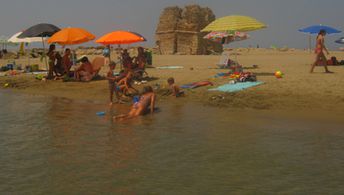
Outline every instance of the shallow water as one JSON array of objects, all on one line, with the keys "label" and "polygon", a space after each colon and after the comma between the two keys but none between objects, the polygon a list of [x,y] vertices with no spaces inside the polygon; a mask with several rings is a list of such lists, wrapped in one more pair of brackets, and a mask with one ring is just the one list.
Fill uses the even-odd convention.
[{"label": "shallow water", "polygon": [[[235,113],[229,110],[202,106],[194,104],[182,104],[160,105],[160,113],[121,123],[114,123],[107,117],[98,117],[95,113],[99,111],[108,111],[106,106],[90,102],[77,102],[69,100],[17,94],[0,91],[0,194],[101,194],[105,193],[122,194],[272,194],[279,192],[286,194],[344,194],[344,170],[344,122],[328,120],[317,120],[295,117],[289,117],[273,114],[251,113]],[[112,110],[111,114],[122,112],[126,109],[122,108]]]}]

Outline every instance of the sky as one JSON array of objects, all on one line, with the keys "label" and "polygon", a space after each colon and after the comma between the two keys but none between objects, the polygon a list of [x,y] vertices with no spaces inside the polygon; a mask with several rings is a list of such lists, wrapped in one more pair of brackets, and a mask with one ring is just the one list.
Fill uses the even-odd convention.
[{"label": "sky", "polygon": [[[145,36],[148,40],[145,46],[153,46],[155,42],[154,35],[160,14],[165,7],[172,6],[178,6],[182,7],[189,4],[198,4],[204,7],[209,7],[213,11],[217,18],[230,15],[244,15],[253,17],[268,25],[268,28],[250,33],[252,39],[238,43],[234,43],[232,47],[251,46],[269,47],[272,45],[279,47],[287,46],[291,48],[304,48],[308,47],[308,37],[297,30],[303,27],[316,24],[328,25],[344,31],[344,0],[227,0],[114,0],[1,0],[0,13],[0,35],[5,35],[10,36],[31,26],[38,23],[50,23],[62,27],[79,27],[87,29],[98,37],[111,31],[123,29],[137,32]],[[344,35],[344,33],[335,35],[329,35],[326,42],[329,48],[334,49],[342,46],[334,43],[334,41]]]}]

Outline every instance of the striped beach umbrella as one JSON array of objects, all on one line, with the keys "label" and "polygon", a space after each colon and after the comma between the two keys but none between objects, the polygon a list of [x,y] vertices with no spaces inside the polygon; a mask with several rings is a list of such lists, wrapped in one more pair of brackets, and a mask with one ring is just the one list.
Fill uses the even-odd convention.
[{"label": "striped beach umbrella", "polygon": [[247,33],[235,31],[230,31],[232,32],[212,32],[203,37],[205,39],[212,40],[212,41],[224,44],[228,44],[232,42],[245,40],[249,38],[250,37]]},{"label": "striped beach umbrella", "polygon": [[245,16],[235,15],[231,15],[233,16],[228,16],[217,19],[211,23],[203,29],[202,28],[202,32],[220,31],[232,31],[247,32],[256,30],[264,28],[268,27],[267,26],[259,21],[251,17]]}]

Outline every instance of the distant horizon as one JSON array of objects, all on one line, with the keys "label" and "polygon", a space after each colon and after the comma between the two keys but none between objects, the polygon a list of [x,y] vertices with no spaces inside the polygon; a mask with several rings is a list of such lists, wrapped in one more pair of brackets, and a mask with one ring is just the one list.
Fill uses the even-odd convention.
[{"label": "distant horizon", "polygon": [[[307,0],[290,0],[287,2],[283,1],[265,0],[256,1],[252,0],[235,0],[230,3],[224,0],[215,0],[211,2],[203,0],[172,0],[168,1],[150,0],[144,0],[137,2],[133,0],[128,0],[125,2],[114,2],[110,0],[61,0],[57,1],[51,0],[28,0],[24,2],[20,0],[5,0],[0,8],[0,20],[1,28],[0,35],[10,36],[35,24],[42,23],[50,23],[58,26],[62,28],[67,27],[79,27],[84,28],[95,34],[98,38],[104,34],[115,30],[124,29],[134,31],[139,33],[146,37],[148,41],[140,45],[153,48],[155,41],[154,37],[156,28],[160,15],[165,7],[176,6],[183,7],[190,4],[198,4],[203,7],[209,7],[218,18],[228,15],[245,15],[253,17],[262,22],[268,25],[268,28],[253,32],[248,32],[252,37],[248,40],[231,44],[230,47],[247,47],[250,45],[255,48],[257,44],[264,48],[268,48],[273,45],[277,47],[282,47],[286,46],[290,48],[303,49],[308,48],[308,36],[298,32],[298,29],[317,24],[321,24],[331,26],[342,31],[344,30],[344,24],[340,18],[344,18],[344,14],[341,9],[344,5],[344,1],[336,0],[330,0],[325,3],[319,0],[315,0],[311,3]],[[339,34],[329,35],[326,39],[326,43],[330,50],[336,50],[342,46],[333,42],[339,38],[344,36],[344,32]],[[85,45],[96,45],[93,41]],[[314,48],[314,36],[312,46]]]}]

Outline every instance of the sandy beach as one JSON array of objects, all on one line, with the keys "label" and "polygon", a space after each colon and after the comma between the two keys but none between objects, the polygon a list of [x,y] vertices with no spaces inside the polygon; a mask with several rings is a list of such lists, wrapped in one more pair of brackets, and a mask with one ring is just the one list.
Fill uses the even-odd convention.
[{"label": "sandy beach", "polygon": [[[239,109],[280,110],[300,110],[311,111],[316,110],[321,111],[342,112],[344,107],[344,88],[341,86],[344,81],[344,66],[330,66],[330,70],[336,72],[333,74],[325,74],[322,67],[317,67],[314,74],[309,73],[310,65],[314,58],[314,54],[309,52],[300,50],[290,51],[280,51],[268,49],[238,49],[236,58],[233,54],[232,58],[237,60],[244,67],[245,71],[249,71],[255,73],[259,81],[264,81],[262,85],[234,93],[212,92],[207,90],[213,87],[202,87],[190,90],[186,90],[186,97],[177,99],[163,96],[159,96],[159,104],[163,104],[164,101],[191,101],[218,107],[228,107]],[[146,84],[154,86],[158,83],[161,87],[160,91],[167,87],[166,79],[173,76],[179,85],[200,81],[209,81],[213,82],[215,87],[229,82],[229,78],[213,78],[218,73],[227,71],[220,69],[216,69],[216,64],[221,56],[159,55],[153,55],[153,67],[166,66],[183,66],[183,69],[170,69],[166,70],[151,68],[146,69],[150,77],[155,78]],[[8,83],[11,90],[22,92],[35,95],[44,95],[74,99],[102,102],[106,104],[108,100],[108,86],[106,80],[94,81],[85,83],[77,82],[48,81],[44,82],[35,80],[33,75],[16,75],[18,76],[0,77],[0,83],[3,89],[5,84]],[[336,56],[339,60],[344,58],[344,52],[331,52],[330,56]],[[275,78],[273,74],[278,70],[282,71],[285,76],[281,79]],[[108,67],[104,67],[100,74],[104,76]],[[258,65],[257,69],[251,65]],[[136,87],[140,89],[142,85]],[[3,60],[1,64],[6,63]]]}]

